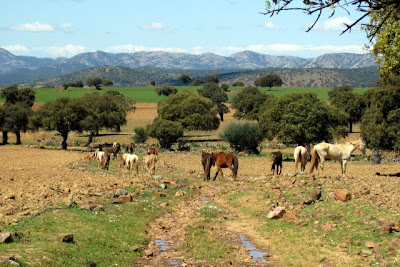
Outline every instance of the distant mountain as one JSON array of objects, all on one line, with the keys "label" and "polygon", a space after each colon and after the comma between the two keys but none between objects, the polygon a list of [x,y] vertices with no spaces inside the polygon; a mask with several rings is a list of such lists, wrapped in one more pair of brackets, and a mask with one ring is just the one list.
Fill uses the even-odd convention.
[{"label": "distant mountain", "polygon": [[[284,87],[330,87],[346,85],[361,87],[365,87],[374,86],[379,77],[379,75],[376,67],[368,67],[370,68],[347,69],[322,69],[318,68],[300,69],[286,69],[270,68],[247,70],[186,70],[184,72],[194,79],[201,79],[205,80],[211,74],[216,74],[219,78],[221,83],[226,83],[230,84],[234,81],[242,81],[247,85],[253,85],[256,78],[269,73],[276,73],[282,77]],[[91,76],[97,76],[104,79],[110,79],[114,82],[114,86],[146,86],[152,81],[156,81],[156,86],[168,84],[169,85],[182,85],[179,80],[182,70],[151,67],[143,67],[132,69],[124,67],[112,66],[102,66],[84,70],[56,78],[52,78],[31,82],[23,85],[32,86],[60,86],[64,83],[79,81],[85,82],[87,78]]]},{"label": "distant mountain", "polygon": [[24,83],[35,80],[60,76],[99,66],[117,66],[129,68],[137,68],[149,66],[168,69],[191,70],[210,70],[280,68],[294,68],[298,69],[307,68],[337,68],[350,69],[376,66],[374,56],[370,54],[354,54],[350,53],[330,54],[326,54],[313,59],[306,59],[298,57],[284,56],[273,56],[247,51],[239,52],[227,57],[209,53],[198,55],[181,53],[155,52],[119,53],[116,54],[99,51],[79,54],[70,58],[58,58],[54,59],[20,56],[16,56],[4,49],[0,48],[0,86],[4,86],[17,83]]}]

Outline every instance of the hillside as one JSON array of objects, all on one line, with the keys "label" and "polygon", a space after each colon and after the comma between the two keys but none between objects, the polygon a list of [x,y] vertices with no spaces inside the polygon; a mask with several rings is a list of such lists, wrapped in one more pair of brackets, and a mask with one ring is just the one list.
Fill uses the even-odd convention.
[{"label": "hillside", "polygon": [[217,71],[223,69],[225,70],[277,68],[300,69],[312,68],[349,69],[372,67],[376,66],[374,57],[370,54],[360,54],[344,53],[326,54],[313,59],[309,59],[290,56],[276,56],[261,54],[249,51],[238,52],[230,56],[222,56],[210,53],[206,53],[198,55],[181,53],[174,53],[157,51],[153,52],[119,53],[116,54],[99,51],[79,54],[70,58],[43,58],[20,56],[16,56],[4,49],[0,48],[0,86],[23,83],[48,78],[61,76],[100,66],[115,66],[134,69],[145,67],[156,67],[166,69],[187,70],[210,70]]},{"label": "hillside", "polygon": [[224,82],[229,84],[238,80],[242,81],[247,85],[253,85],[255,78],[270,73],[275,73],[281,76],[284,82],[283,87],[331,87],[345,85],[350,85],[356,87],[365,87],[374,86],[379,77],[378,70],[374,67],[345,70],[341,69],[286,69],[268,68],[253,70],[217,70],[213,71],[207,70],[187,70],[165,69],[153,67],[145,67],[133,69],[121,67],[109,66],[103,66],[80,71],[55,78],[50,78],[24,84],[31,86],[59,86],[64,83],[82,80],[85,84],[88,76],[98,76],[104,79],[110,79],[114,82],[114,86],[147,86],[151,81],[155,81],[157,85],[165,84],[176,85],[181,85],[178,78],[181,74],[186,73],[194,79],[198,78],[204,80],[211,74],[217,74],[222,84]]}]

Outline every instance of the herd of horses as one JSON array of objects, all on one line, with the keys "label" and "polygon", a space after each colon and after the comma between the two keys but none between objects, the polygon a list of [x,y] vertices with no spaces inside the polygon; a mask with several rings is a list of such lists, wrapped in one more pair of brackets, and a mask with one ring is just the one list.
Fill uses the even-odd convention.
[{"label": "herd of horses", "polygon": [[[327,159],[338,161],[341,165],[341,173],[345,177],[347,163],[354,151],[358,148],[364,155],[366,152],[366,144],[361,140],[347,142],[346,144],[332,144],[324,142],[317,144],[311,149],[310,144],[299,145],[294,148],[295,172],[298,172],[298,166],[300,163],[300,171],[305,172],[307,163],[311,160],[309,172],[311,174],[316,169],[320,166],[322,172],[324,169],[324,164]],[[216,152],[208,153],[203,152],[201,161],[203,166],[204,174],[204,180],[207,181],[211,179],[211,167],[216,166],[217,170],[213,179],[215,181],[219,173],[224,177],[222,168],[228,168],[232,171],[233,179],[237,178],[239,163],[238,157],[233,153]],[[115,159],[121,150],[121,145],[115,142],[112,147],[109,147],[102,151],[102,144],[91,143],[86,149],[96,149],[90,158],[98,161],[98,168],[109,170],[110,159]],[[135,144],[131,143],[125,146],[125,152],[120,157],[120,167],[127,167],[130,175],[135,168],[138,175],[139,163],[139,158],[134,152]],[[150,175],[155,174],[155,169],[158,153],[157,148],[149,147],[143,157],[144,164]],[[281,175],[282,171],[282,164],[283,160],[281,151],[276,151],[272,153],[272,162],[271,170],[274,175]]]},{"label": "herd of horses", "polygon": [[[116,159],[121,149],[121,144],[114,142],[112,147],[107,147],[103,152],[103,144],[99,143],[90,143],[87,147],[87,151],[90,152],[94,151],[89,157],[89,159],[94,160],[98,162],[98,168],[109,170],[109,165],[110,159]],[[119,156],[120,160],[119,167],[126,167],[131,175],[133,169],[136,169],[136,174],[138,174],[139,164],[139,157],[134,152],[135,144],[131,143],[125,146],[125,152]],[[149,171],[150,175],[155,174],[155,166],[157,159],[158,152],[156,148],[151,147],[147,149],[146,153],[143,157],[143,161],[145,165],[145,168]]]},{"label": "herd of horses", "polygon": [[[338,161],[341,165],[341,172],[344,177],[345,175],[347,163],[354,151],[358,149],[365,155],[366,151],[366,144],[361,140],[347,142],[346,144],[332,144],[324,142],[317,144],[311,149],[309,144],[300,145],[296,146],[294,151],[295,167],[295,172],[297,172],[299,163],[300,163],[300,171],[305,172],[307,163],[311,160],[309,174],[313,173],[314,169],[318,169],[319,164],[322,172],[324,169],[324,164],[327,159]],[[211,174],[211,167],[217,165],[217,170],[213,179],[215,181],[220,171],[223,179],[222,168],[228,168],[232,170],[233,178],[236,179],[239,165],[237,156],[232,153],[225,154],[224,152],[220,152],[216,153],[202,153],[202,162],[204,173],[204,180],[210,180]],[[280,175],[282,171],[282,164],[283,160],[281,151],[272,152],[272,164],[271,169],[273,174]]]}]

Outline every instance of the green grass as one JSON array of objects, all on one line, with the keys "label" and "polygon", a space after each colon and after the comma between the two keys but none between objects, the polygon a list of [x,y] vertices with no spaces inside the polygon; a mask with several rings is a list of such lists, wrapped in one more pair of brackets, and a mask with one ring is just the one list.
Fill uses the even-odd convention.
[{"label": "green grass", "polygon": [[[53,101],[58,98],[63,97],[79,98],[88,93],[95,92],[104,93],[110,90],[115,90],[129,97],[131,97],[138,103],[156,103],[164,99],[166,96],[159,96],[155,91],[156,87],[113,87],[111,88],[106,88],[101,90],[81,88],[69,88],[65,91],[61,91],[56,88],[42,88],[34,89],[36,98],[36,102],[46,102]],[[288,94],[298,92],[309,92],[316,93],[320,99],[327,100],[328,96],[329,88],[272,88],[270,91],[269,88],[260,88],[261,91],[279,97]],[[229,101],[231,101],[237,92],[243,89],[243,87],[230,87],[228,94]],[[180,91],[189,90],[195,92],[202,87],[196,86],[177,86],[179,93]],[[354,88],[355,93],[364,94],[369,88]],[[3,103],[5,99],[0,99]]]}]

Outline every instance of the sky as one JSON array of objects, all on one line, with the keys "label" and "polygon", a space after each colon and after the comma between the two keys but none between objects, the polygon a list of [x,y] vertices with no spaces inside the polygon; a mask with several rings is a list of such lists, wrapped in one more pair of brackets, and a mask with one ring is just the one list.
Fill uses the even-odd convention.
[{"label": "sky", "polygon": [[313,23],[315,16],[309,16],[299,11],[287,11],[272,17],[259,14],[265,10],[265,0],[259,0],[130,0],[2,0],[2,14],[0,18],[0,46],[16,55],[57,58],[55,57],[71,57],[80,53],[98,51],[117,53],[132,53],[140,51],[161,51],[192,54],[213,53],[223,56],[229,56],[237,52],[248,50],[264,54],[284,56],[295,56],[305,58],[313,58],[326,53],[368,53],[363,47],[368,43],[365,32],[357,27],[349,33],[340,34],[344,28],[343,23],[353,22],[360,16],[359,12],[353,10],[349,13],[338,9],[334,17],[329,18],[328,13],[322,17],[312,31],[307,33],[306,29]]}]

